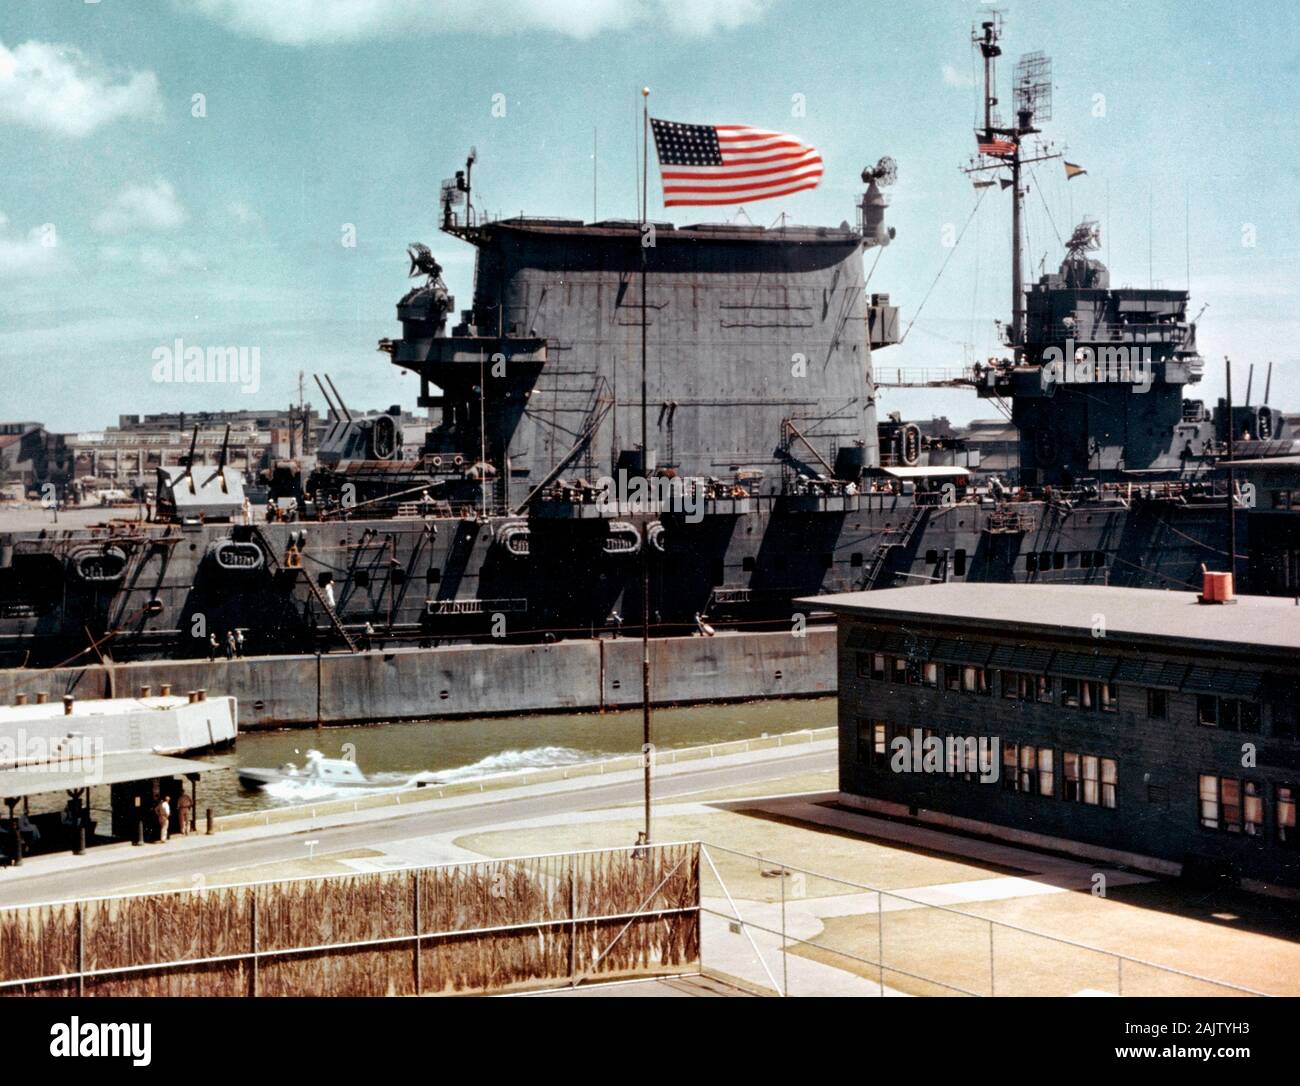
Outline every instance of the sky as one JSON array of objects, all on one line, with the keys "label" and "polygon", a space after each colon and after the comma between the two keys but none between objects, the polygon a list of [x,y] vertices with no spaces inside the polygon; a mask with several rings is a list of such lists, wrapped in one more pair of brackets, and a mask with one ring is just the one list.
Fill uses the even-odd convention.
[{"label": "sky", "polygon": [[[994,320],[1010,317],[1009,197],[993,188],[981,202],[966,175],[978,98],[970,29],[991,5],[944,0],[189,0],[0,0],[0,419],[38,419],[57,431],[96,430],[129,413],[281,406],[297,401],[299,374],[329,372],[351,407],[413,406],[419,385],[374,349],[378,338],[400,334],[393,306],[408,286],[405,246],[419,240],[433,248],[460,308],[472,295],[473,249],[438,232],[438,189],[476,145],[475,204],[494,213],[592,218],[611,218],[636,216],[640,87],[649,86],[652,115],[692,123],[743,123],[794,133],[821,150],[827,170],[817,190],[734,209],[665,208],[652,172],[649,214],[660,221],[853,222],[861,169],[887,153],[899,163],[888,218],[898,237],[882,254],[867,253],[871,291],[889,293],[910,330],[904,343],[876,353],[876,368],[953,368],[1000,352]],[[1042,48],[1052,56],[1054,109],[1043,133],[1088,173],[1066,183],[1060,161],[1037,165],[1027,200],[1027,263],[1054,270],[1073,223],[1097,218],[1113,285],[1190,287],[1208,374],[1195,396],[1222,395],[1224,354],[1231,355],[1239,401],[1248,365],[1275,365],[1271,402],[1300,411],[1300,149],[1294,105],[1300,76],[1300,17],[1252,0],[1123,3],[1038,1],[1005,6],[1001,95],[1009,103],[1011,68],[1019,54]],[[258,349],[258,387],[157,381],[158,350],[182,344]],[[878,406],[916,419],[942,414],[960,423],[993,411],[966,391],[885,390]]]}]

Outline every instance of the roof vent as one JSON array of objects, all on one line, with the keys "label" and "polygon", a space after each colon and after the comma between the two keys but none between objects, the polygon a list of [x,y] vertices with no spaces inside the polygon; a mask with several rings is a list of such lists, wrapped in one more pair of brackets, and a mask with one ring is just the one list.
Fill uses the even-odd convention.
[{"label": "roof vent", "polygon": [[1232,573],[1203,570],[1203,587],[1202,592],[1198,599],[1201,604],[1220,604],[1235,603],[1233,577]]}]

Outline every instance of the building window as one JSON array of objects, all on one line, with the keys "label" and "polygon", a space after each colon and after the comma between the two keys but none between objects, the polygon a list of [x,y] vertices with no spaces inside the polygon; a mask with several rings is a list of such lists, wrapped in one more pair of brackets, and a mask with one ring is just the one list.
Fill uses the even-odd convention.
[{"label": "building window", "polygon": [[1218,726],[1218,700],[1214,695],[1197,695],[1197,716],[1199,724],[1207,726]]},{"label": "building window", "polygon": [[1080,758],[1080,763],[1082,771],[1082,802],[1089,805],[1098,805],[1100,801],[1100,779],[1099,760],[1097,756],[1085,755]]},{"label": "building window", "polygon": [[877,681],[884,681],[886,677],[886,659],[884,655],[879,653],[873,653],[871,657],[871,679]]},{"label": "building window", "polygon": [[1086,681],[1074,678],[1062,678],[1062,706],[1076,708],[1092,708],[1093,701]]},{"label": "building window", "polygon": [[1258,704],[1238,699],[1219,697],[1212,695],[1198,695],[1198,722],[1205,726],[1216,726],[1228,731],[1241,731],[1255,733],[1260,731],[1260,710]]},{"label": "building window", "polygon": [[938,664],[931,662],[927,662],[922,665],[921,674],[921,682],[923,686],[930,688],[937,688],[938,684]]},{"label": "building window", "polygon": [[909,659],[906,663],[906,680],[908,685],[921,685],[922,675],[922,668],[919,662]]},{"label": "building window", "polygon": [[961,690],[962,686],[962,669],[959,665],[951,664],[944,664],[944,681],[945,689],[956,692]]},{"label": "building window", "polygon": [[1092,755],[1084,755],[1066,751],[1063,755],[1064,783],[1063,798],[1068,801],[1111,808],[1115,808],[1117,795],[1117,765],[1115,760]]},{"label": "building window", "polygon": [[1257,836],[1262,833],[1263,819],[1263,802],[1261,788],[1256,781],[1202,774],[1200,778],[1200,821],[1202,826],[1235,834],[1243,833],[1249,836]]},{"label": "building window", "polygon": [[1019,676],[1016,672],[1006,671],[1000,672],[1001,688],[1001,696],[1006,699],[1018,699],[1019,695]]},{"label": "building window", "polygon": [[907,680],[907,662],[905,658],[891,657],[891,681],[898,684],[906,684]]},{"label": "building window", "polygon": [[1102,712],[1118,712],[1117,692],[1114,684],[1110,682],[1102,682],[1098,684],[1099,698],[1099,706]]},{"label": "building window", "polygon": [[1038,775],[1039,781],[1039,794],[1050,797],[1054,795],[1054,751],[1050,748],[1039,748],[1037,752]]},{"label": "building window", "polygon": [[1037,776],[1037,765],[1034,746],[1023,745],[1019,748],[1020,770],[1018,782],[1020,792],[1029,793],[1035,791],[1038,783]]},{"label": "building window", "polygon": [[1218,777],[1202,773],[1199,778],[1199,801],[1200,823],[1204,828],[1216,829],[1220,827],[1220,810]]},{"label": "building window", "polygon": [[1002,778],[1001,783],[1004,790],[1014,791],[1018,789],[1019,748],[1017,744],[1005,742],[1002,746]]},{"label": "building window", "polygon": [[966,665],[963,669],[963,690],[987,696],[992,693],[990,674],[987,669]]},{"label": "building window", "polygon": [[1018,791],[1028,794],[1036,793],[1051,796],[1053,791],[1052,752],[1050,748],[1038,748],[1028,745],[1020,745],[1019,750],[1019,762]]},{"label": "building window", "polygon": [[1294,849],[1300,842],[1297,832],[1296,807],[1296,791],[1291,785],[1277,785],[1275,791],[1275,821],[1278,844]]},{"label": "building window", "polygon": [[856,760],[861,765],[866,765],[870,763],[873,743],[873,723],[866,720],[859,720],[857,724],[857,737]]},{"label": "building window", "polygon": [[871,764],[879,767],[887,765],[888,757],[888,751],[886,729],[886,724],[882,721],[873,721],[871,725],[871,747],[870,756]]},{"label": "building window", "polygon": [[1052,704],[1054,700],[1053,683],[1052,677],[1048,676],[1037,676],[1037,701],[1040,703]]},{"label": "building window", "polygon": [[[1094,681],[1071,678],[1062,678],[1062,706],[1090,710],[1097,708],[1099,704],[1099,688],[1100,684]],[[1111,695],[1113,700],[1113,689]]]},{"label": "building window", "polygon": [[1079,754],[1072,752],[1065,752],[1063,756],[1064,781],[1063,792],[1063,798],[1068,801],[1077,802],[1080,797],[1080,777]]},{"label": "building window", "polygon": [[859,652],[856,656],[856,668],[858,677],[867,677],[870,673],[871,658],[869,654]]},{"label": "building window", "polygon": [[1244,828],[1246,834],[1252,836],[1262,836],[1263,830],[1263,799],[1261,786],[1255,781],[1246,779],[1243,783],[1243,806]]},{"label": "building window", "polygon": [[1147,718],[1163,720],[1168,718],[1168,696],[1166,691],[1160,690],[1147,690]]},{"label": "building window", "polygon": [[1101,788],[1100,795],[1102,808],[1114,809],[1117,805],[1117,764],[1116,759],[1102,758],[1100,763],[1101,769]]}]

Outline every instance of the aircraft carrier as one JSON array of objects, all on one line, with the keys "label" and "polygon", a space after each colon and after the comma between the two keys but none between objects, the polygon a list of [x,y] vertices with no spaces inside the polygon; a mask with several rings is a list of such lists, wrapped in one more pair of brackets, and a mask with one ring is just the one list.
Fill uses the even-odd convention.
[{"label": "aircraft carrier", "polygon": [[[1037,129],[1043,110],[1032,62],[1017,67],[1015,119],[1004,123],[994,110],[998,26],[988,22],[974,36],[988,75],[973,178],[999,182],[1013,209],[1011,314],[1003,353],[948,380],[1002,406],[1019,431],[1019,468],[996,478],[928,450],[917,425],[878,416],[873,358],[898,340],[898,307],[867,287],[863,259],[895,238],[887,219],[887,191],[897,171],[888,156],[862,172],[863,192],[840,226],[759,226],[521,217],[490,220],[473,206],[473,154],[443,191],[440,224],[448,244],[475,248],[474,295],[459,312],[429,248],[411,246],[413,286],[397,303],[398,330],[377,361],[416,373],[431,422],[420,446],[404,445],[396,414],[355,416],[327,380],[332,422],[310,473],[286,464],[271,483],[288,518],[247,506],[240,472],[194,453],[179,467],[160,468],[151,518],[0,534],[0,666],[20,667],[208,657],[214,637],[239,630],[241,655],[306,654],[475,642],[557,642],[649,628],[656,637],[725,629],[790,630],[801,596],[946,581],[1089,583],[1195,590],[1204,564],[1223,569],[1233,535],[1237,554],[1250,553],[1249,503],[1219,470],[1227,459],[1281,456],[1300,449],[1282,413],[1268,405],[1205,404],[1193,394],[1204,372],[1186,290],[1112,288],[1091,223],[1074,230],[1059,268],[1026,285],[1021,271],[1022,166],[1050,155]],[[1295,585],[1242,563],[1239,588],[1291,591]]]}]

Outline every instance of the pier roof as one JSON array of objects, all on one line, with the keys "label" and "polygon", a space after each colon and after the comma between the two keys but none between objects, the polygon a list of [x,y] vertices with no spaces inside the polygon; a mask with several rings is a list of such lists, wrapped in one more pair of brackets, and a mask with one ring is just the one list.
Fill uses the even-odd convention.
[{"label": "pier roof", "polygon": [[0,798],[9,799],[82,788],[92,785],[103,785],[207,772],[214,768],[211,764],[188,759],[138,752],[104,753],[98,765],[73,760],[33,764],[18,768],[0,769]]}]

